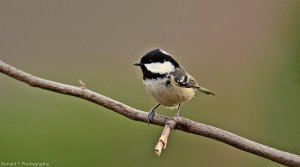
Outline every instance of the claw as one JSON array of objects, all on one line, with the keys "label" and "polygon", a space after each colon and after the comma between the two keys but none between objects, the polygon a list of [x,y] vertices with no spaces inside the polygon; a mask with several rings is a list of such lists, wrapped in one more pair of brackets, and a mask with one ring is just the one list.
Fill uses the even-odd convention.
[{"label": "claw", "polygon": [[150,121],[151,123],[155,114],[155,109],[161,105],[159,104],[157,105],[150,110],[148,114],[148,120],[147,118],[148,124],[149,126],[150,123]]},{"label": "claw", "polygon": [[151,123],[155,114],[155,111],[153,109],[149,111],[151,112],[148,113],[148,126],[150,123],[150,121]]}]

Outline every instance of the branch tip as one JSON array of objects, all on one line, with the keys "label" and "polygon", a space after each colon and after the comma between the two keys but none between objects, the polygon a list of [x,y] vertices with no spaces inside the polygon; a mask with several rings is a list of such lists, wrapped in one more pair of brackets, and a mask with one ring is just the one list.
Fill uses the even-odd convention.
[{"label": "branch tip", "polygon": [[174,119],[170,119],[168,120],[167,120],[162,133],[157,144],[156,143],[155,150],[154,148],[156,154],[159,156],[164,148],[165,149],[166,149],[168,138],[170,135],[171,131],[175,128],[176,124],[175,120]]}]

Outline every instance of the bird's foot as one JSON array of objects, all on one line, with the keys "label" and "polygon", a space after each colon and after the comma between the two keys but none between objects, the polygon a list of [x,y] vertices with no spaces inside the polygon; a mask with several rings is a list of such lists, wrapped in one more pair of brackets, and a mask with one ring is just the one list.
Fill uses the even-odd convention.
[{"label": "bird's foot", "polygon": [[153,118],[155,115],[155,111],[152,109],[151,109],[148,114],[148,125],[149,125],[151,121],[152,123]]},{"label": "bird's foot", "polygon": [[179,114],[177,113],[176,113],[173,118],[174,121],[175,119],[175,122],[178,122],[176,123],[180,122],[181,118]]}]

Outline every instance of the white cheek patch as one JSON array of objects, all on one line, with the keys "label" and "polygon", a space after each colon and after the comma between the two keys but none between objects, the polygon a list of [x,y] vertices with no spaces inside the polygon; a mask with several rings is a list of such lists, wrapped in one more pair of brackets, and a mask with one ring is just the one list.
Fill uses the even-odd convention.
[{"label": "white cheek patch", "polygon": [[166,74],[174,71],[175,69],[174,65],[172,65],[172,63],[168,61],[163,62],[165,63],[157,63],[145,64],[145,66],[147,69],[149,71],[153,73]]}]

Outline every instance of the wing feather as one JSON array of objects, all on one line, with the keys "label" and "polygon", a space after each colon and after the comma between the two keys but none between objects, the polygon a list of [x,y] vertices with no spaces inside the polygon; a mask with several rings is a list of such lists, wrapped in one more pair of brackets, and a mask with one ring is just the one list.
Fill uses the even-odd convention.
[{"label": "wing feather", "polygon": [[196,80],[182,69],[178,68],[176,68],[174,72],[172,74],[176,83],[181,86],[183,87],[192,88],[198,88],[200,87]]},{"label": "wing feather", "polygon": [[175,81],[179,86],[189,88],[193,88],[198,90],[206,94],[216,95],[214,93],[207,89],[200,86],[196,80],[183,69],[179,68],[176,68],[174,72],[171,73],[174,78]]}]

